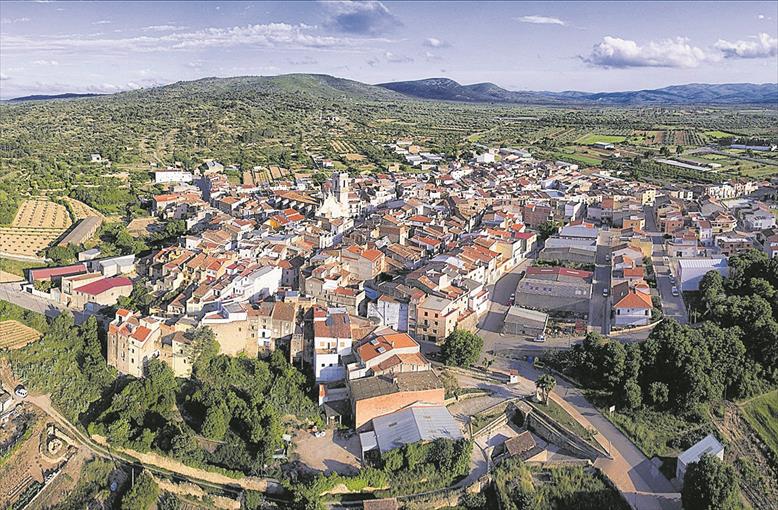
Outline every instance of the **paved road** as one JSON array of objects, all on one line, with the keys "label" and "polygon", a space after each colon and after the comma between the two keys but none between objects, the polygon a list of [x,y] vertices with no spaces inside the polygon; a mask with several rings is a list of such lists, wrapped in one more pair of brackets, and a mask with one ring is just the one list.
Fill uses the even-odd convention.
[{"label": "paved road", "polygon": [[69,309],[63,305],[31,294],[22,290],[19,283],[6,283],[0,285],[0,300],[8,301],[21,307],[44,315],[51,319],[68,310],[72,313],[76,324],[80,324],[90,316],[82,310],[77,310]]},{"label": "paved road", "polygon": [[[641,451],[591,404],[585,398],[579,390],[560,378],[557,378],[557,385],[554,392],[581,415],[592,426],[607,443],[613,459],[601,458],[595,462],[595,466],[603,470],[625,496],[633,508],[644,510],[680,510],[680,496],[671,484]],[[497,367],[517,369],[522,376],[535,381],[542,373],[525,361],[511,360],[500,358],[494,363]]]},{"label": "paved road", "polygon": [[[610,230],[604,230],[599,232],[597,243],[594,278],[592,288],[592,296],[590,300],[589,325],[596,330],[599,329],[602,334],[609,335],[611,327],[611,313],[612,304],[610,292],[611,285],[610,234]],[[608,295],[604,297],[603,293],[605,289],[608,289]]]},{"label": "paved road", "polygon": [[652,257],[657,283],[657,289],[659,292],[663,313],[665,317],[674,319],[683,324],[688,323],[688,316],[681,292],[678,296],[672,296],[672,287],[675,285],[669,280],[672,273],[671,265],[665,263],[665,257],[672,265],[672,258],[668,256],[665,246],[665,240],[663,234],[657,230],[654,215],[654,208],[646,205],[644,209],[646,220],[646,234],[651,237],[654,245],[653,255]]},{"label": "paved road", "polygon": [[485,316],[480,320],[476,333],[484,339],[484,353],[490,353],[519,347],[528,344],[527,337],[516,335],[502,335],[501,332],[510,297],[515,291],[520,279],[520,273],[526,270],[534,260],[534,258],[527,258],[503,276],[493,285],[489,287],[490,297],[490,304],[489,309]]}]

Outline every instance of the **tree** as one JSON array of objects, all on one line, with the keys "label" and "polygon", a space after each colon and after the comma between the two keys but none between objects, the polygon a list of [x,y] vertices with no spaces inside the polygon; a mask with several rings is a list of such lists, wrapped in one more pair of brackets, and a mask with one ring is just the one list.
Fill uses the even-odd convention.
[{"label": "tree", "polygon": [[477,362],[483,347],[483,339],[471,332],[459,329],[455,329],[449,336],[444,343],[441,349],[441,355],[443,360],[446,365],[450,365],[464,367],[468,367]]},{"label": "tree", "polygon": [[150,508],[158,498],[160,490],[157,484],[148,472],[144,471],[136,478],[134,484],[122,498],[121,505],[121,510],[146,510]]},{"label": "tree", "polygon": [[553,389],[556,385],[556,381],[554,377],[549,374],[545,374],[538,378],[535,383],[536,387],[540,394],[542,403],[547,404],[549,394]]},{"label": "tree", "polygon": [[546,221],[538,226],[538,230],[540,241],[544,241],[550,237],[558,232],[559,228],[558,222],[552,221]]},{"label": "tree", "polygon": [[702,456],[699,461],[688,466],[684,477],[684,484],[682,492],[682,502],[684,510],[726,510],[739,508],[739,491],[737,477],[734,468],[715,457],[707,454]]}]

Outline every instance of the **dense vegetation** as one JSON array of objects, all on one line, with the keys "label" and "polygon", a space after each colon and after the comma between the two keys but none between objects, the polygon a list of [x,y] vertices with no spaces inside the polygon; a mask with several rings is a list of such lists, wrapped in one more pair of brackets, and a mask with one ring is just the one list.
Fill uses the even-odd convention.
[{"label": "dense vegetation", "polygon": [[[568,351],[555,354],[549,360],[554,366],[585,384],[604,405],[616,404],[620,412],[612,418],[650,454],[687,447],[706,432],[706,427],[694,426],[707,424],[710,404],[722,399],[742,398],[762,392],[777,382],[778,300],[774,300],[778,286],[778,261],[767,259],[762,252],[753,252],[730,257],[730,278],[722,279],[718,273],[707,273],[702,282],[700,304],[704,321],[694,327],[668,320],[660,323],[643,343],[625,345],[590,332],[581,344]],[[692,428],[696,431],[687,438],[683,435]]]},{"label": "dense vegetation", "polygon": [[15,320],[41,332],[44,333],[48,330],[48,323],[45,316],[39,313],[25,309],[13,303],[2,300],[0,300],[0,321],[11,320]]},{"label": "dense vegetation", "polygon": [[508,459],[499,465],[494,474],[494,487],[499,503],[499,508],[506,510],[561,510],[571,508],[582,510],[599,510],[604,509],[617,510],[628,509],[629,505],[622,499],[618,492],[606,484],[604,476],[600,472],[580,467],[554,467],[540,470],[529,467],[517,459]]},{"label": "dense vegetation", "polygon": [[54,319],[42,339],[19,350],[12,351],[7,355],[12,364],[15,374],[35,391],[50,394],[53,403],[70,421],[77,422],[93,403],[99,400],[111,386],[116,376],[115,370],[106,364],[101,349],[101,343],[98,337],[98,324],[95,318],[91,317],[80,326],[75,326],[73,316],[65,312]]},{"label": "dense vegetation", "polygon": [[289,364],[281,351],[275,351],[268,361],[222,355],[216,355],[218,348],[209,330],[199,330],[195,332],[200,353],[195,364],[192,380],[184,386],[185,407],[194,427],[204,436],[210,439],[223,442],[210,457],[209,461],[218,465],[252,474],[265,473],[265,466],[272,463],[272,455],[281,447],[285,421],[319,422],[320,418],[315,404],[306,394],[307,382],[305,376]]},{"label": "dense vegetation", "polygon": [[739,499],[739,490],[735,469],[731,466],[710,455],[703,455],[700,460],[688,466],[684,478],[684,485],[681,495],[684,510],[736,510],[742,508]]}]

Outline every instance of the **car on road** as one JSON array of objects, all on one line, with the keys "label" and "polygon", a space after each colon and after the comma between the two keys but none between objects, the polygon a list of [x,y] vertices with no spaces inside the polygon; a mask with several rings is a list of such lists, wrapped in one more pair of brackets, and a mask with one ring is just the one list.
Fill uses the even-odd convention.
[{"label": "car on road", "polygon": [[671,274],[669,277],[671,284],[675,284],[676,283],[676,279],[674,275]]},{"label": "car on road", "polygon": [[606,287],[605,289],[604,287],[602,293],[603,297],[608,297],[609,293],[609,289]]},{"label": "car on road", "polygon": [[671,290],[672,295],[676,297],[679,296],[679,292],[677,288],[678,287],[673,286]]},{"label": "car on road", "polygon": [[546,339],[544,334],[540,334],[533,338],[533,342],[545,342]]},{"label": "car on road", "polygon": [[509,306],[511,306],[515,304],[515,293],[512,293],[509,299]]},{"label": "car on road", "polygon": [[15,389],[14,393],[17,397],[21,398],[25,398],[28,396],[28,392],[26,388],[22,385],[18,385]]}]

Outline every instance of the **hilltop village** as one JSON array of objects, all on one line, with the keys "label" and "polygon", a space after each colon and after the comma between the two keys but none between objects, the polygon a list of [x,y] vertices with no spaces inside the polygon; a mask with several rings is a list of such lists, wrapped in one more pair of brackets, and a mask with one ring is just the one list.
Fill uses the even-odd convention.
[{"label": "hilltop village", "polygon": [[[697,311],[684,298],[698,294],[703,277],[711,271],[729,277],[729,258],[757,251],[778,258],[778,227],[769,201],[775,199],[775,186],[768,181],[732,180],[713,184],[657,185],[623,178],[617,172],[560,161],[536,160],[526,149],[485,147],[456,161],[427,151],[410,140],[399,140],[388,148],[407,161],[372,174],[301,172],[269,180],[234,182],[222,162],[209,160],[194,168],[152,168],[154,181],[162,190],[147,205],[152,217],[143,224],[148,231],[175,223],[177,231],[165,246],[135,255],[105,256],[98,247],[77,252],[77,263],[26,270],[26,281],[16,287],[11,302],[35,301],[75,315],[77,324],[95,316],[105,340],[104,359],[118,374],[142,380],[163,363],[179,378],[192,378],[202,351],[200,339],[207,335],[222,354],[235,359],[284,359],[311,381],[312,397],[322,421],[311,433],[284,434],[272,458],[283,462],[292,442],[299,461],[308,468],[328,471],[331,463],[345,466],[333,470],[347,474],[372,464],[370,459],[416,443],[475,441],[477,447],[465,453],[458,486],[470,488],[490,471],[490,463],[516,457],[529,462],[595,462],[622,495],[639,491],[649,508],[675,508],[685,465],[679,462],[676,485],[644,476],[636,483],[618,475],[639,467],[627,455],[635,446],[620,447],[583,416],[585,410],[548,391],[555,385],[533,380],[545,366],[538,360],[547,350],[568,349],[588,333],[634,342],[644,341],[658,323],[671,319],[682,325],[695,322]],[[698,461],[705,445],[722,446],[710,435],[683,456],[685,463]],[[540,409],[522,399],[528,395],[554,403],[556,411]],[[507,418],[506,408],[527,417],[523,429]],[[529,360],[529,372],[515,370],[512,359]],[[661,502],[658,493],[675,493],[676,501]],[[331,161],[318,159],[319,170],[331,167]],[[203,427],[214,420],[209,408]]]}]

